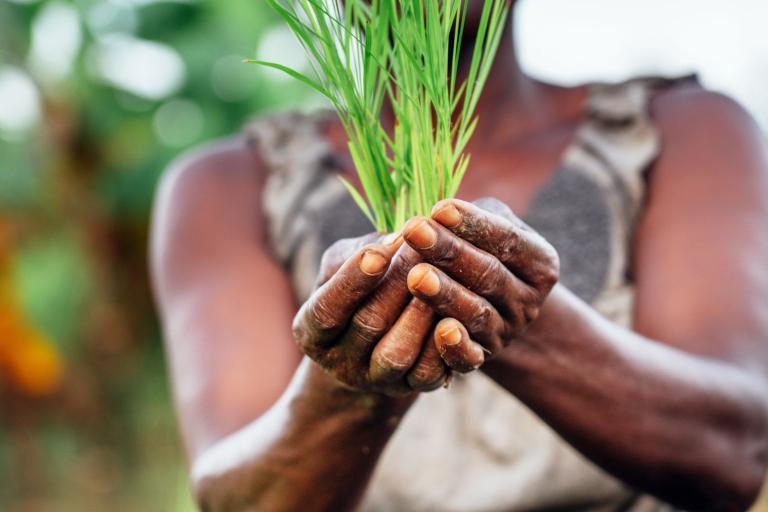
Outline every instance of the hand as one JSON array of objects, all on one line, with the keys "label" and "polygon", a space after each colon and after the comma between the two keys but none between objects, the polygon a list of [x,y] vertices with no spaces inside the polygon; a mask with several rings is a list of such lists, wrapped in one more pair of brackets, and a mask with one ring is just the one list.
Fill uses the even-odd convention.
[{"label": "hand", "polygon": [[433,342],[434,312],[425,302],[412,296],[407,287],[406,280],[408,272],[420,261],[417,253],[402,243],[402,237],[389,244],[375,234],[357,239],[339,241],[325,253],[321,264],[320,279],[321,284],[296,315],[293,326],[294,336],[302,351],[336,379],[347,386],[360,391],[370,391],[395,396],[436,389],[445,383],[449,373]]},{"label": "hand", "polygon": [[543,238],[517,218],[504,204],[494,200],[490,206],[497,214],[460,200],[444,200],[434,207],[431,218],[417,217],[410,220],[403,230],[404,240],[423,260],[408,273],[408,286],[413,295],[428,304],[442,319],[434,330],[434,341],[443,359],[451,369],[461,372],[472,371],[522,334],[537,317],[541,306],[559,278],[559,260],[555,249]]}]

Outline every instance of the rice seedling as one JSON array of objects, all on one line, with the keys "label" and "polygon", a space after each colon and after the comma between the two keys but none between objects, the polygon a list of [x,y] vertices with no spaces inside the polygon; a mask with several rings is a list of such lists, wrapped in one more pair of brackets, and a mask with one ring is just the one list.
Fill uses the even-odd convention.
[{"label": "rice seedling", "polygon": [[[277,63],[250,61],[283,71],[325,96],[335,108],[349,139],[349,147],[363,190],[362,195],[344,179],[345,185],[356,202],[380,233],[398,230],[412,215],[427,215],[436,201],[455,196],[470,160],[466,147],[477,125],[475,110],[502,36],[509,9],[508,0],[485,0],[473,44],[468,50],[460,47],[464,39],[469,0],[347,0],[343,5],[337,0],[266,0],[287,24],[303,47],[313,68],[313,75],[305,74]],[[383,108],[390,107],[396,122],[389,132],[381,122]],[[463,51],[467,52],[468,61],[460,63]]]}]

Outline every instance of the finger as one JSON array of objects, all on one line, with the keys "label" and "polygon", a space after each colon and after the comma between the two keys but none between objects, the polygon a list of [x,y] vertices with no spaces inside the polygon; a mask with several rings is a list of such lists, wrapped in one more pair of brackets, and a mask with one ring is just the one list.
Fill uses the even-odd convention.
[{"label": "finger", "polygon": [[350,318],[363,300],[371,293],[382,279],[390,263],[392,255],[388,249],[380,245],[372,245],[360,250],[345,262],[337,272],[304,303],[294,319],[293,326],[294,337],[301,348],[311,357],[321,348],[336,337],[347,324]]},{"label": "finger", "polygon": [[440,321],[435,329],[434,343],[443,360],[452,369],[461,373],[467,373],[475,370],[481,366],[485,359],[485,353],[479,344],[471,340],[466,328],[457,320],[452,318],[447,318]]},{"label": "finger", "polygon": [[484,197],[470,202],[481,209],[482,209],[505,218],[524,229],[533,230],[527,224],[515,215],[509,206],[497,199],[492,197]]},{"label": "finger", "polygon": [[370,366],[370,377],[373,382],[384,384],[401,381],[406,373],[415,363],[420,354],[425,340],[429,340],[434,320],[434,314],[430,307],[418,298],[413,297],[393,326],[377,344],[371,357]]},{"label": "finger", "polygon": [[537,294],[530,286],[519,279],[502,264],[499,259],[457,236],[434,220],[416,216],[408,222],[402,231],[406,242],[420,254],[422,260],[439,268],[463,286],[490,301],[505,317],[513,313],[514,304],[524,297],[534,298]]},{"label": "finger", "polygon": [[414,366],[408,373],[406,377],[406,381],[409,387],[414,390],[420,392],[426,392],[434,390],[444,385],[449,376],[449,371],[445,363],[442,359],[435,344],[429,335],[428,342],[424,343],[422,350]]},{"label": "finger", "polygon": [[408,277],[408,285],[411,292],[431,306],[439,316],[456,319],[466,327],[472,339],[477,341],[493,355],[502,348],[510,330],[505,321],[494,307],[485,299],[463,287],[440,270],[426,263],[422,263],[413,268]]},{"label": "finger", "polygon": [[366,372],[369,366],[369,360],[376,345],[396,321],[412,298],[407,286],[407,273],[419,260],[418,254],[403,243],[395,255],[384,277],[373,292],[361,304],[350,320],[348,328],[341,341],[345,352],[354,366]]},{"label": "finger", "polygon": [[466,241],[495,256],[508,268],[525,281],[541,290],[548,292],[559,278],[559,261],[556,251],[544,238],[534,231],[525,228],[521,221],[516,222],[482,209],[470,203],[460,200],[452,199],[438,202],[432,212],[432,218]]},{"label": "finger", "polygon": [[389,235],[383,236],[378,233],[370,233],[360,237],[344,239],[339,240],[332,244],[323,254],[321,260],[315,288],[318,288],[326,282],[337,272],[344,262],[361,249],[366,246],[379,243],[385,246],[392,253],[396,252],[402,242],[401,233],[394,233]]}]

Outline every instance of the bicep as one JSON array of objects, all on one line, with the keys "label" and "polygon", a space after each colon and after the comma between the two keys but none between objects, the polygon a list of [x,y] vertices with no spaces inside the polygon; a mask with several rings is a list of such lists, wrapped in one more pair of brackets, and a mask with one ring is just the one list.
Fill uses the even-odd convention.
[{"label": "bicep", "polygon": [[635,326],[640,333],[690,352],[738,362],[758,364],[765,370],[768,353],[768,233],[768,159],[764,141],[747,114],[729,100],[704,91],[689,91],[659,99],[657,119],[666,143],[663,152],[650,177],[648,204],[636,234],[635,275],[637,286]]},{"label": "bicep", "polygon": [[290,287],[282,271],[269,255],[263,244],[264,237],[258,204],[261,191],[257,171],[258,163],[242,142],[234,141],[207,150],[172,166],[164,178],[157,196],[152,228],[151,259],[155,291],[160,309],[175,396],[188,448],[193,454],[255,419],[278,398],[288,383],[299,357],[291,338],[290,328],[294,305]]}]

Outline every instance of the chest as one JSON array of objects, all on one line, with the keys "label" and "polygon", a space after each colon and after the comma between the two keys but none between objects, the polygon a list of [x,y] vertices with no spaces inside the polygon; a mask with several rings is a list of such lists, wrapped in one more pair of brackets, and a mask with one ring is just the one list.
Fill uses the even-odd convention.
[{"label": "chest", "polygon": [[[603,154],[596,155],[585,144],[582,124],[548,131],[526,140],[509,141],[496,147],[484,146],[482,138],[467,149],[471,159],[470,166],[458,194],[460,198],[471,201],[491,196],[503,202],[554,245],[560,254],[562,283],[587,302],[597,300],[607,290],[620,289],[626,282],[632,224],[630,199],[617,171]],[[324,249],[338,239],[355,237],[371,232],[371,226],[335,177],[339,171],[353,182],[357,182],[353,164],[348,154],[333,143],[333,165],[322,179],[322,186],[311,180],[307,183],[306,193],[295,205],[300,205],[298,214],[290,223],[296,230],[295,236],[279,236],[291,258],[293,269],[305,269],[307,288],[315,281],[313,271]],[[604,144],[610,150],[622,149],[615,144]],[[639,168],[625,170],[631,174],[639,174]],[[287,228],[279,224],[277,231],[284,234]],[[281,205],[286,195],[277,193]]]},{"label": "chest", "polygon": [[525,216],[534,200],[547,185],[561,166],[564,153],[573,140],[575,127],[569,127],[519,144],[515,144],[505,148],[486,150],[479,148],[471,153],[472,157],[470,167],[459,190],[458,197],[470,201],[485,197],[494,197],[505,203],[520,216]]},{"label": "chest", "polygon": [[[607,168],[600,166],[596,177],[568,153],[578,149],[574,127],[553,132],[522,143],[500,148],[475,147],[470,150],[473,159],[457,196],[468,201],[491,197],[503,202],[554,245],[561,257],[562,282],[583,299],[593,302],[607,287],[616,289],[624,283],[627,263],[630,220],[623,215],[623,194],[617,184],[610,180]],[[321,219],[324,246],[336,239],[369,232],[371,228],[349,199],[328,202],[330,210],[317,217]],[[340,218],[360,218],[360,226],[341,232]],[[354,175],[350,161],[344,172],[353,179]]]},{"label": "chest", "polygon": [[[561,125],[534,135],[491,146],[484,143],[481,137],[475,137],[466,151],[471,158],[469,167],[457,195],[459,198],[470,201],[486,197],[493,197],[505,203],[518,215],[524,216],[533,201],[552,179],[561,166],[564,154],[569,146],[573,144],[579,124],[575,122]],[[324,136],[328,141],[335,156],[336,169],[360,190],[361,187],[355,171],[354,163],[346,148],[346,137],[341,126],[337,123],[330,123],[324,127]]]}]

